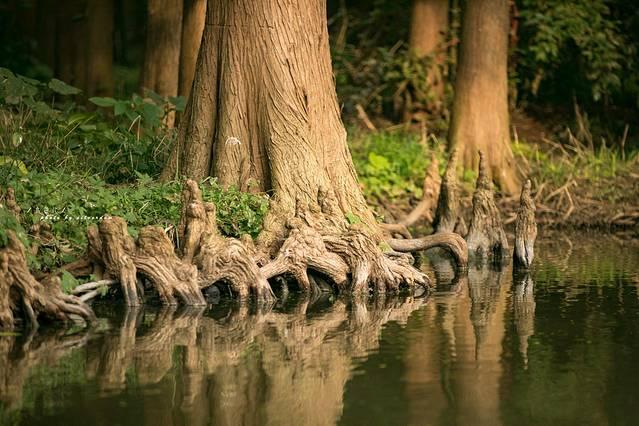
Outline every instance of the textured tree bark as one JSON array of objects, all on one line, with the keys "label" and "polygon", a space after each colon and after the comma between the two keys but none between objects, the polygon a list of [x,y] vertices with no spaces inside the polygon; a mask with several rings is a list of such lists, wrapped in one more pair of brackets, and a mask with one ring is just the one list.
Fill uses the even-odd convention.
[{"label": "textured tree bark", "polygon": [[[162,96],[178,96],[178,86],[181,43],[183,0],[149,0],[147,6],[147,27],[144,60],[141,72],[140,88],[152,90]],[[173,113],[167,120],[167,125],[172,126],[174,121]]]},{"label": "textured tree bark", "polygon": [[460,218],[459,209],[459,200],[457,186],[457,161],[458,153],[457,149],[453,149],[450,154],[443,179],[441,181],[437,206],[433,223],[433,227],[436,233],[447,232],[453,232]]},{"label": "textured tree bark", "polygon": [[537,234],[537,227],[535,219],[535,204],[531,194],[531,183],[528,179],[522,188],[520,199],[520,206],[515,224],[515,244],[513,257],[514,259],[514,267],[522,269],[529,269],[534,258],[534,245]]},{"label": "textured tree bark", "polygon": [[449,135],[450,148],[458,147],[463,167],[476,169],[478,161],[478,150],[484,151],[487,157],[489,174],[501,190],[509,194],[514,194],[519,187],[510,145],[509,127],[507,63],[508,53],[509,11],[508,0],[473,0],[466,3],[463,15],[461,42],[455,87],[455,93]]},{"label": "textured tree bark", "polygon": [[65,294],[61,291],[59,279],[55,278],[39,281],[31,274],[28,268],[25,248],[13,232],[8,231],[8,244],[0,250],[0,328],[12,328],[15,324],[14,311],[21,311],[27,322],[33,327],[37,327],[41,316],[51,320],[58,320],[69,321],[72,315],[76,315],[88,321],[93,321],[95,317],[91,309],[77,297]]},{"label": "textured tree bark", "polygon": [[113,53],[114,7],[113,0],[88,0],[88,14],[87,65],[86,96],[96,96],[104,97],[107,96],[113,96],[114,91],[113,68]]},{"label": "textured tree bark", "polygon": [[369,283],[377,290],[396,289],[403,284],[425,283],[427,278],[409,265],[406,256],[386,256],[380,248],[383,235],[361,193],[346,141],[346,133],[341,120],[333,81],[324,1],[281,0],[273,1],[234,0],[225,2],[209,1],[205,28],[191,96],[180,127],[178,142],[163,173],[165,179],[184,175],[196,180],[212,175],[224,186],[234,186],[244,190],[255,189],[272,193],[271,207],[258,242],[257,257],[262,259],[264,275],[268,278],[288,271],[295,276],[304,290],[312,288],[306,269],[328,275],[338,287],[350,270],[355,291],[366,291]]},{"label": "textured tree bark", "polygon": [[62,0],[57,10],[56,26],[58,30],[56,48],[56,60],[55,73],[58,78],[82,90],[86,90],[87,59],[86,44],[77,41],[82,40],[86,37],[86,0]]},{"label": "textured tree bark", "polygon": [[487,167],[485,157],[481,150],[480,155],[479,171],[475,191],[473,195],[473,209],[468,234],[466,238],[468,246],[468,252],[475,258],[480,261],[487,259],[491,259],[495,264],[501,264],[508,254],[508,243],[506,235],[503,229],[500,213],[495,204],[492,184],[488,176]]},{"label": "textured tree bark", "polygon": [[185,0],[184,3],[180,57],[179,81],[178,94],[188,99],[193,81],[197,59],[203,33],[206,15],[206,0]]}]

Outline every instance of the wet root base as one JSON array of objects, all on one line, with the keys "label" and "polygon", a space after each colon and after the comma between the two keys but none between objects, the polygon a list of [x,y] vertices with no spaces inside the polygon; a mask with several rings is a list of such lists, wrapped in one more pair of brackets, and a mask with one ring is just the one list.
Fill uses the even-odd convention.
[{"label": "wet root base", "polygon": [[[212,285],[226,284],[237,297],[244,298],[253,293],[259,300],[271,300],[275,298],[268,280],[280,277],[293,277],[303,292],[315,292],[327,282],[338,292],[367,293],[371,290],[377,293],[395,292],[403,288],[429,285],[428,277],[413,267],[413,258],[408,252],[438,246],[449,250],[460,266],[465,267],[467,260],[465,242],[455,234],[443,233],[432,239],[384,240],[381,232],[372,232],[366,225],[339,223],[329,203],[320,202],[315,209],[299,204],[294,218],[270,217],[271,222],[285,222],[285,236],[274,250],[272,244],[256,247],[249,236],[238,239],[227,238],[221,235],[216,226],[216,206],[203,201],[200,189],[195,181],[187,180],[182,195],[182,216],[177,231],[179,245],[176,249],[162,229],[152,226],[141,229],[136,240],[129,236],[126,223],[120,218],[114,217],[103,220],[98,227],[89,228],[89,259],[105,270],[104,280],[119,281],[127,304],[134,305],[141,303],[142,287],[139,279],[141,275],[157,291],[163,304],[170,305],[178,303],[197,305],[206,303],[201,292]],[[276,215],[278,210],[276,206],[270,210]],[[95,291],[94,286],[87,286],[87,290]]]},{"label": "wet root base", "polygon": [[37,328],[41,319],[61,321],[70,321],[74,315],[90,322],[95,319],[92,309],[76,296],[64,294],[61,289],[59,279],[52,277],[39,281],[31,274],[28,268],[25,248],[14,233],[9,230],[8,235],[8,242],[4,248],[0,249],[0,328],[11,328],[15,326],[15,312],[21,313],[31,327]]},{"label": "wet root base", "polygon": [[120,217],[109,217],[87,230],[88,246],[86,258],[62,268],[78,276],[97,275],[99,281],[78,286],[71,295],[63,294],[58,279],[51,275],[40,281],[36,280],[28,270],[24,248],[13,233],[8,245],[0,251],[0,326],[14,326],[14,312],[20,311],[35,325],[39,316],[64,320],[75,314],[90,321],[94,319],[93,312],[84,302],[98,295],[102,287],[119,285],[126,305],[135,306],[143,303],[145,290],[154,289],[163,305],[206,305],[203,290],[213,285],[226,284],[239,299],[254,294],[259,300],[269,301],[275,298],[268,280],[280,277],[293,277],[302,291],[311,293],[330,286],[339,292],[349,292],[357,294],[396,292],[402,288],[429,287],[429,278],[413,266],[413,258],[408,252],[439,246],[449,250],[459,266],[465,267],[467,260],[465,242],[453,233],[441,233],[431,237],[398,240],[384,237],[382,231],[365,224],[349,224],[337,214],[335,207],[318,195],[319,204],[313,208],[299,204],[293,218],[277,217],[278,207],[272,207],[271,223],[286,223],[283,237],[279,236],[279,243],[256,247],[250,237],[235,239],[223,237],[216,228],[216,208],[214,204],[203,202],[198,184],[190,180],[184,186],[182,214],[177,231],[177,248],[162,227],[150,226],[140,229],[135,239],[130,235],[126,222]]}]

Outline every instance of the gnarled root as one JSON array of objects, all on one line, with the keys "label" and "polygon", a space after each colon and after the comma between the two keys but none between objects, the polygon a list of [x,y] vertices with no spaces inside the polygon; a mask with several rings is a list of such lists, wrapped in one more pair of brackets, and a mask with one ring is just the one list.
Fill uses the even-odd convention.
[{"label": "gnarled root", "polygon": [[14,327],[14,311],[20,307],[32,326],[37,327],[40,316],[50,319],[67,321],[71,319],[71,315],[76,315],[88,321],[93,321],[95,317],[91,309],[77,297],[65,294],[61,290],[59,281],[57,277],[40,282],[36,280],[29,271],[24,247],[13,231],[7,231],[8,243],[0,252],[0,327]]},{"label": "gnarled root", "polygon": [[531,188],[531,181],[527,180],[522,189],[520,200],[520,207],[517,216],[515,226],[515,244],[513,257],[515,267],[523,269],[527,269],[531,266],[534,256],[534,245],[537,234],[537,227],[535,219],[535,203],[530,194]]},{"label": "gnarled root", "polygon": [[464,269],[468,266],[468,251],[466,241],[458,234],[450,232],[438,233],[420,238],[407,240],[397,239],[390,239],[388,242],[391,248],[399,252],[409,252],[425,250],[436,247],[440,247],[448,251],[454,258],[457,268]]},{"label": "gnarled root", "polygon": [[457,149],[453,149],[450,155],[444,176],[441,183],[435,216],[433,222],[433,227],[437,233],[442,232],[453,232],[458,221],[459,215],[459,200],[457,190],[457,159],[458,153]]},{"label": "gnarled root", "polygon": [[508,244],[506,236],[502,226],[500,213],[495,204],[491,182],[486,169],[484,154],[480,150],[479,172],[476,185],[476,189],[473,195],[473,209],[468,233],[466,237],[469,253],[479,259],[488,258],[492,258],[494,262],[501,263],[508,253]]},{"label": "gnarled root", "polygon": [[229,283],[232,289],[242,298],[247,297],[252,289],[259,300],[274,300],[274,295],[266,278],[257,265],[250,247],[240,241],[216,235],[209,234],[201,246],[200,251],[194,260],[198,268],[200,276],[200,287],[207,287],[217,282],[222,281]]},{"label": "gnarled root", "polygon": [[199,273],[198,279],[200,287],[204,288],[221,281],[227,282],[236,293],[242,298],[247,297],[252,289],[259,300],[271,300],[275,297],[266,278],[260,271],[255,261],[257,256],[250,237],[239,240],[224,237],[220,235],[216,225],[216,206],[212,203],[203,203],[201,192],[195,181],[187,180],[183,194],[183,201],[189,203],[184,212],[186,218],[183,233],[183,261],[193,261]]},{"label": "gnarled root", "polygon": [[111,217],[101,221],[98,232],[99,238],[95,237],[95,227],[89,231],[89,240],[91,257],[96,258],[104,263],[107,276],[117,279],[121,285],[127,305],[134,306],[140,304],[140,298],[137,277],[138,272],[148,278],[156,288],[163,304],[168,305],[176,305],[178,297],[184,304],[195,305],[204,305],[205,301],[197,282],[197,272],[194,266],[181,260],[175,255],[172,244],[162,229],[151,226],[140,229],[137,245],[128,234],[127,225],[124,220],[118,217]]},{"label": "gnarled root", "polygon": [[303,291],[311,291],[311,284],[307,272],[309,268],[331,279],[338,289],[342,288],[347,281],[348,266],[341,257],[334,253],[329,252],[326,248],[322,236],[316,231],[298,218],[290,220],[289,226],[291,230],[288,237],[282,246],[276,258],[261,269],[262,273],[268,278],[289,273],[296,279]]},{"label": "gnarled root", "polygon": [[351,272],[352,292],[356,294],[367,292],[369,283],[377,293],[384,293],[388,290],[393,291],[398,291],[402,285],[412,288],[416,285],[429,286],[429,278],[412,266],[412,256],[394,252],[384,253],[376,243],[374,238],[368,235],[364,227],[356,224],[350,226],[346,232],[340,235],[329,235],[323,237],[324,243],[328,252],[335,253],[346,262]]}]

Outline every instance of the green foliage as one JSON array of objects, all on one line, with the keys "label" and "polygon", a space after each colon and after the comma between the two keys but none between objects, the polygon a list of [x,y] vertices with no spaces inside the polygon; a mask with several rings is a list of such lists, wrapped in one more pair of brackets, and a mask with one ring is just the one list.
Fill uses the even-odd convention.
[{"label": "green foliage", "polygon": [[[537,177],[540,182],[547,182],[554,186],[560,186],[568,182],[572,179],[581,180],[592,183],[618,177],[620,173],[624,173],[630,170],[639,158],[637,153],[622,156],[618,150],[610,148],[603,144],[597,148],[588,148],[573,138],[567,143],[555,145],[554,149],[541,149],[535,145],[523,143],[513,143],[513,153],[524,158],[531,165],[533,174]],[[611,186],[612,193],[617,190],[617,186]]]},{"label": "green foliage", "polygon": [[[131,234],[136,235],[140,228],[147,225],[157,225],[169,230],[174,229],[179,219],[181,204],[181,185],[178,181],[165,184],[156,183],[146,175],[139,175],[137,183],[130,185],[110,185],[95,176],[71,175],[56,171],[45,174],[32,172],[25,176],[15,173],[2,183],[15,188],[17,200],[22,209],[22,226],[4,209],[0,209],[0,243],[6,240],[6,230],[11,229],[18,232],[26,244],[26,236],[24,229],[29,229],[33,223],[43,223],[47,225],[52,236],[40,250],[37,259],[32,259],[32,267],[50,269],[73,260],[86,248],[86,229],[88,225],[98,223],[101,218],[108,216],[121,216],[127,221]],[[223,234],[236,237],[246,233],[254,237],[259,233],[268,205],[266,198],[241,192],[233,189],[225,191],[213,180],[207,180],[201,184],[204,199],[216,203],[218,226]],[[68,281],[68,286],[75,285]]]},{"label": "green foliage", "polygon": [[3,155],[2,163],[10,162],[23,170],[45,172],[53,168],[71,173],[81,173],[100,174],[108,183],[135,182],[138,173],[156,176],[159,172],[168,148],[176,133],[164,125],[164,118],[167,114],[184,109],[184,98],[163,98],[152,92],[147,92],[144,97],[134,95],[128,100],[118,100],[110,98],[91,98],[94,104],[113,108],[113,117],[99,112],[90,112],[75,104],[72,97],[79,94],[79,90],[56,79],[44,83],[15,74],[6,69],[0,68],[0,145]]},{"label": "green foliage", "polygon": [[422,145],[414,134],[402,133],[380,132],[354,136],[351,150],[356,168],[365,194],[368,199],[376,199],[391,200],[399,198],[412,198],[419,199],[422,195],[422,184],[429,161],[426,148]]},{"label": "green foliage", "polygon": [[[361,105],[369,114],[386,117],[398,122],[426,112],[435,112],[440,108],[439,101],[427,77],[434,67],[440,67],[439,72],[443,72],[443,68],[435,63],[431,57],[418,58],[403,45],[399,44],[391,48],[381,47],[369,50],[347,44],[343,50],[333,52],[333,62],[337,92],[347,114],[354,115],[357,105]],[[450,88],[447,86],[448,98],[450,99]],[[434,123],[441,128],[445,123]]]},{"label": "green foliage", "polygon": [[607,0],[559,0],[555,1],[533,0],[521,0],[522,39],[519,43],[519,71],[525,91],[536,95],[541,87],[548,86],[547,91],[556,91],[559,96],[570,96],[574,93],[592,96],[593,101],[599,100],[620,88],[624,72],[628,65],[634,65],[628,59],[634,57],[635,48],[625,42],[620,23],[612,14]]}]

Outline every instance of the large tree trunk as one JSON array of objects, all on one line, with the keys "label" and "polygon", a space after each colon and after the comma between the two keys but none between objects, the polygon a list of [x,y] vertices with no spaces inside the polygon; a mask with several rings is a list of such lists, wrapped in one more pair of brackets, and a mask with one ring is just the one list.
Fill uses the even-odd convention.
[{"label": "large tree trunk", "polygon": [[188,99],[193,81],[197,59],[202,37],[206,16],[206,0],[185,0],[184,4],[180,58],[179,81],[179,87],[178,91],[179,95]]},{"label": "large tree trunk", "polygon": [[113,0],[88,0],[88,40],[87,45],[88,55],[87,59],[88,63],[87,72],[87,96],[113,96],[114,89],[113,70],[113,49],[114,9]]},{"label": "large tree trunk", "polygon": [[[140,88],[152,90],[162,96],[178,96],[178,87],[182,22],[183,0],[148,0],[147,9],[147,25],[145,49],[143,67],[141,71]],[[173,113],[167,120],[167,124],[172,127],[174,119]]]},{"label": "large tree trunk", "polygon": [[346,142],[346,133],[341,121],[332,76],[324,2],[314,0],[310,6],[298,0],[280,0],[271,6],[268,1],[244,1],[209,2],[205,32],[191,99],[180,132],[178,149],[165,170],[165,176],[183,175],[197,179],[215,175],[223,185],[247,189],[251,186],[259,191],[273,191],[278,203],[289,217],[294,217],[297,200],[309,204],[317,204],[320,189],[344,212],[359,215],[363,222],[372,226],[374,219],[361,194]]},{"label": "large tree trunk", "polygon": [[[216,176],[223,186],[234,186],[244,190],[253,189],[272,193],[271,207],[258,242],[258,252],[265,258],[261,273],[267,278],[291,272],[305,291],[313,288],[313,282],[306,274],[306,269],[313,269],[332,279],[339,287],[351,272],[354,292],[363,292],[371,285],[377,290],[396,289],[402,284],[424,283],[425,277],[410,266],[404,254],[381,252],[383,235],[361,192],[346,141],[346,132],[341,121],[331,69],[325,0],[231,0],[223,2],[209,0],[207,18],[191,96],[180,127],[178,142],[163,173],[163,179],[184,176],[199,180],[207,176]],[[216,243],[200,249],[199,260],[218,247]]]},{"label": "large tree trunk", "polygon": [[455,89],[455,94],[449,136],[451,148],[458,147],[461,161],[465,167],[476,169],[479,160],[478,149],[486,154],[490,173],[493,179],[504,192],[511,194],[517,190],[519,185],[514,166],[513,156],[510,148],[509,125],[507,64],[508,49],[509,9],[507,0],[473,0],[466,3],[463,13],[461,42]]}]

